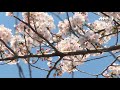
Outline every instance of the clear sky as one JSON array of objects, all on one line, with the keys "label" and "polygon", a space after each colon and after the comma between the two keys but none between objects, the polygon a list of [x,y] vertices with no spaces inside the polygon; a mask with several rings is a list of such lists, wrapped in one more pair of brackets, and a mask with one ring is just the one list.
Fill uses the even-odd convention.
[{"label": "clear sky", "polygon": [[[86,72],[92,73],[93,74],[97,74],[101,72],[106,66],[110,64],[110,62],[114,60],[112,57],[108,57],[110,58],[105,58],[94,61],[84,63],[83,65],[79,66],[80,69]],[[19,78],[17,66],[16,68],[16,65],[9,65],[5,64],[7,65],[0,65],[0,78]],[[13,30],[14,29],[13,27],[15,20],[11,17],[6,17],[4,12],[1,12],[0,15],[0,24],[4,24],[5,26],[6,27],[7,27]],[[32,68],[32,74],[34,78],[40,78],[45,77],[47,73],[43,71],[38,70],[34,68]],[[78,72],[74,72],[76,73],[74,74],[76,78],[85,78],[89,77],[92,78],[92,76]],[[20,63],[24,71],[26,77],[29,77],[28,70],[28,65],[23,63],[22,61],[21,63]],[[95,15],[91,13],[89,13],[89,22],[93,22],[94,20],[98,19],[98,16]],[[68,78],[72,76],[66,73],[64,73],[62,77],[63,78]],[[42,63],[44,64],[35,64],[38,66],[43,67],[47,67],[46,62]],[[112,39],[109,44],[112,45],[114,41],[114,39]],[[58,19],[54,19],[56,24],[58,23]],[[64,18],[65,18],[65,16],[61,17]],[[54,31],[57,32],[57,29]],[[56,59],[55,57],[54,60]]]}]

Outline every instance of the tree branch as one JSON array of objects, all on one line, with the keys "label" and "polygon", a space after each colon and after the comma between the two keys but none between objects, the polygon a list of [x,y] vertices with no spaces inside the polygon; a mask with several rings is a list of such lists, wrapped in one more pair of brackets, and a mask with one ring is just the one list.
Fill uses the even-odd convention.
[{"label": "tree branch", "polygon": [[36,57],[40,58],[41,57],[48,57],[61,56],[67,56],[78,55],[82,55],[96,53],[107,52],[120,49],[120,45],[116,45],[118,46],[110,46],[112,47],[102,49],[92,50],[87,51],[81,50],[71,52],[69,51],[64,52],[60,53],[62,52],[58,53],[54,52],[55,53],[47,54],[36,55],[30,54],[32,55],[17,56],[7,58],[3,59],[0,59],[0,61],[11,60],[13,60],[19,58],[25,58]]}]

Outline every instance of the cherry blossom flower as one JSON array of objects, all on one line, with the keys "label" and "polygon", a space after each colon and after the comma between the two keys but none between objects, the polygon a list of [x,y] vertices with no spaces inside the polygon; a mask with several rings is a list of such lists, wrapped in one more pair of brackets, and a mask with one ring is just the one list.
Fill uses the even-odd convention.
[{"label": "cherry blossom flower", "polygon": [[109,66],[108,70],[103,74],[105,76],[110,78],[114,77],[112,78],[118,77],[116,78],[120,77],[120,66],[118,65],[111,65],[113,66]]},{"label": "cherry blossom flower", "polygon": [[13,12],[6,12],[6,16],[13,16]]},{"label": "cherry blossom flower", "polygon": [[9,29],[5,27],[3,26],[5,25],[0,25],[0,40],[1,38],[4,42],[8,43],[6,42],[9,42],[12,37],[12,34],[11,29]]}]

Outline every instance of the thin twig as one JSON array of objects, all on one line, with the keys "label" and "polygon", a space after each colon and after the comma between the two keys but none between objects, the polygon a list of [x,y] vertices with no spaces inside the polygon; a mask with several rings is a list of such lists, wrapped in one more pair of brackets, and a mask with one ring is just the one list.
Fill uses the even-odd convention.
[{"label": "thin twig", "polygon": [[60,57],[58,61],[57,59],[57,61],[54,65],[50,70],[47,75],[46,78],[50,78],[49,77],[51,73],[56,67],[56,65],[60,62],[63,57]]}]

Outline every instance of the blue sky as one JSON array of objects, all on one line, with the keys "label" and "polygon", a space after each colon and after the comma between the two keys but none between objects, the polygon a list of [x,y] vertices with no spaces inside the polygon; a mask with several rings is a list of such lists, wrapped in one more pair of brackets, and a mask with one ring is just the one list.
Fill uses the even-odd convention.
[{"label": "blue sky", "polygon": [[[105,58],[94,61],[84,63],[83,65],[79,66],[80,69],[87,72],[94,74],[98,74],[99,73],[108,65],[114,60],[112,57],[108,57],[110,58]],[[0,65],[0,78],[19,78],[18,71],[16,65]],[[2,24],[6,25],[4,26],[13,30],[14,28],[13,26],[15,21],[14,18],[10,17],[6,17],[4,12],[1,12],[0,15],[0,24]],[[32,68],[32,74],[34,78],[40,78],[45,77],[47,73],[44,71],[37,70],[36,68]],[[76,73],[74,74],[76,78],[85,78],[90,77],[88,78],[93,78],[92,76],[78,72],[74,72]],[[28,65],[23,63],[22,61],[21,63],[20,63],[24,71],[26,78],[30,77],[29,76],[28,71]],[[89,13],[89,22],[93,22],[94,20],[98,19],[98,16],[95,15],[91,13]],[[47,62],[45,62],[41,64],[40,64],[41,62],[39,61],[39,64],[35,64],[38,66],[47,68],[46,63]],[[63,78],[69,78],[72,76],[66,73],[64,73],[62,77]],[[109,44],[112,45],[114,41],[115,38],[113,38],[110,42]],[[55,23],[58,23],[58,18],[57,20],[54,16]],[[57,32],[57,30],[54,30],[54,32]],[[54,60],[57,59],[55,56]],[[64,18],[65,18],[65,16],[61,17]],[[51,75],[50,77],[52,77]],[[60,76],[59,78],[61,78]]]}]

